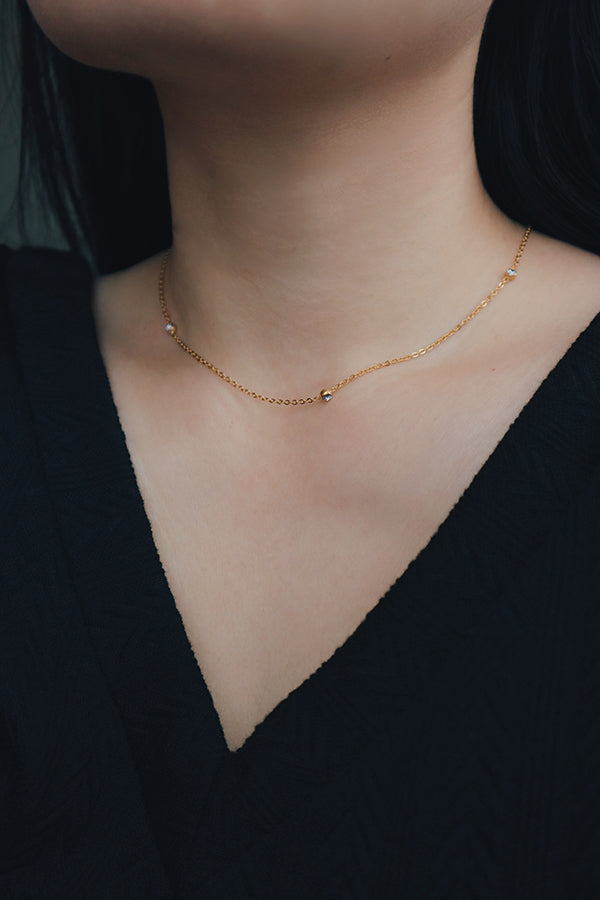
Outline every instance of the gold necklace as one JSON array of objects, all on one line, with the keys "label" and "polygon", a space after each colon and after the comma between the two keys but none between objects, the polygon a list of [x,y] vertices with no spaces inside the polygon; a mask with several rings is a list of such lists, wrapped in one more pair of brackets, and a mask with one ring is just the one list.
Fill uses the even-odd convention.
[{"label": "gold necklace", "polygon": [[164,297],[164,286],[166,269],[171,250],[170,248],[165,255],[161,268],[159,280],[159,299],[166,322],[165,329],[183,350],[187,352],[190,356],[231,385],[254,399],[274,404],[291,406],[310,404],[319,401],[329,402],[335,393],[350,382],[379,369],[420,357],[437,347],[459,331],[481,311],[503,288],[509,281],[513,281],[517,276],[517,269],[531,231],[530,225],[525,232],[511,267],[507,269],[498,285],[464,318],[448,332],[430,344],[407,355],[377,363],[350,375],[330,388],[323,389],[313,397],[292,399],[269,397],[248,389],[223,372],[192,349],[179,337],[175,323],[171,320]]}]

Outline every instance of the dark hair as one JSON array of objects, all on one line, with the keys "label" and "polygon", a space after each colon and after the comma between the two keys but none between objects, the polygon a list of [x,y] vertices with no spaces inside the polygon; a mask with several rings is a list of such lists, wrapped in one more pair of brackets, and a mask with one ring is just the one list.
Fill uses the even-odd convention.
[{"label": "dark hair", "polygon": [[[600,254],[600,3],[592,0],[494,0],[486,20],[475,77],[474,96],[474,138],[482,181],[497,206],[513,219],[556,238]],[[78,63],[63,54],[44,36],[24,0],[14,0],[18,20],[22,93],[22,140],[19,182],[19,220],[22,224],[27,177],[33,177],[45,195],[71,248],[89,257],[99,274],[126,268],[171,245],[172,230],[162,118],[153,86],[147,79],[129,74],[104,71]]]}]

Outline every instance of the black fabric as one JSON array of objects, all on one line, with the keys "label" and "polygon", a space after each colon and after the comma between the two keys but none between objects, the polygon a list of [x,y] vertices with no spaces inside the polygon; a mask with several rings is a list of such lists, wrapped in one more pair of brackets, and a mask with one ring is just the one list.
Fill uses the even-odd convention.
[{"label": "black fabric", "polygon": [[600,315],[585,329],[528,402],[430,542],[343,645],[263,721],[239,751],[229,751],[156,552],[99,349],[90,305],[92,280],[87,264],[77,256],[48,249],[0,250],[2,324],[0,360],[1,493],[0,644],[0,897],[5,898],[175,898],[179,900],[415,898],[598,899],[600,882]]}]

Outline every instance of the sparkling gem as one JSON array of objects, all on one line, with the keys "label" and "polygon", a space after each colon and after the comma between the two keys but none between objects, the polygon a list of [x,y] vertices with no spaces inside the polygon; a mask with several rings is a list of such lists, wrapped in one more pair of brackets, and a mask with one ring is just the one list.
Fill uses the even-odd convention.
[{"label": "sparkling gem", "polygon": [[512,279],[516,278],[517,274],[516,270],[513,268],[509,268],[506,273],[509,278]]},{"label": "sparkling gem", "polygon": [[321,399],[327,402],[331,400],[333,396],[332,392],[330,390],[325,389],[321,390],[320,395]]},{"label": "sparkling gem", "polygon": [[167,332],[172,333],[175,331],[175,325],[172,323],[168,323],[165,327]]}]

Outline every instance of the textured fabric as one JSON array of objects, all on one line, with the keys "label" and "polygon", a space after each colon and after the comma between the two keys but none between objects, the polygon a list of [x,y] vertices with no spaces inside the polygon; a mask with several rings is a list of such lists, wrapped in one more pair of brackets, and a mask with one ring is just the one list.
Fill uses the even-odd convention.
[{"label": "textured fabric", "polygon": [[99,351],[90,304],[92,277],[84,260],[49,249],[10,250],[0,247],[0,426],[1,528],[0,605],[0,898],[105,898],[201,900],[351,900],[357,898],[540,900],[598,900],[600,887],[600,315],[584,330],[526,405],[429,543],[344,644],[261,723],[240,750],[230,752],[162,570]]}]

